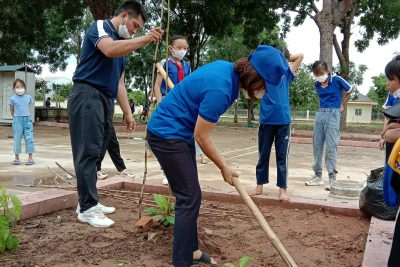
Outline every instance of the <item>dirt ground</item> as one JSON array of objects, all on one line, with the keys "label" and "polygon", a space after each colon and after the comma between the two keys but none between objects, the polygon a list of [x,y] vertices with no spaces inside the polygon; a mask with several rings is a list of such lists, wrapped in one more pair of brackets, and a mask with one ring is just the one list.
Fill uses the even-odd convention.
[{"label": "dirt ground", "polygon": [[[116,223],[113,227],[106,229],[97,229],[77,221],[74,209],[65,210],[23,221],[16,226],[16,233],[21,239],[20,249],[0,255],[0,266],[18,267],[51,266],[134,266],[159,267],[170,266],[172,249],[172,228],[164,228],[156,224],[148,231],[139,230],[134,226],[138,218],[137,205],[129,202],[107,198],[102,200],[103,204],[117,207],[116,214],[109,215]],[[323,210],[300,210],[274,206],[270,207],[261,207],[261,211],[283,244],[299,266],[361,266],[368,231],[369,219],[348,217],[333,215]],[[214,257],[222,267],[227,262],[237,263],[240,258],[247,255],[253,257],[253,261],[247,266],[285,266],[280,257],[269,242],[266,236],[250,213],[244,205],[213,202],[205,201],[202,206],[209,209],[202,209],[198,224],[200,244],[200,248]],[[155,237],[149,241],[148,237],[154,233]],[[148,195],[146,203],[151,199]]]}]

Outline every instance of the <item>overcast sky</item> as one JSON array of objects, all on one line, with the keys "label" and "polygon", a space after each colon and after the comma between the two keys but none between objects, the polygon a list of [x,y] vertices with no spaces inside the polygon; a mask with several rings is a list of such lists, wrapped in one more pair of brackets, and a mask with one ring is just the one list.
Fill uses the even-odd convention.
[{"label": "overcast sky", "polygon": [[[396,52],[400,52],[400,39],[394,40],[383,46],[379,46],[375,40],[370,41],[370,45],[363,53],[359,53],[354,46],[354,41],[360,38],[360,29],[358,26],[354,26],[352,30],[353,34],[351,39],[350,60],[356,63],[357,65],[364,64],[369,68],[364,75],[364,83],[360,86],[358,88],[361,93],[366,94],[372,84],[371,76],[372,77],[384,72],[385,65],[391,60]],[[307,18],[303,25],[296,27],[292,27],[287,36],[286,42],[291,53],[301,52],[305,54],[304,63],[311,63],[319,58],[319,32],[317,27],[311,19]],[[65,72],[59,72],[53,73],[49,72],[48,66],[43,66],[43,71],[40,77],[44,77],[63,76],[72,79],[73,73],[76,67],[76,60],[74,57],[70,57],[68,66]],[[338,61],[335,52],[333,52],[333,56],[334,60],[333,65],[337,65]],[[339,43],[341,40],[341,34],[338,32]]]}]

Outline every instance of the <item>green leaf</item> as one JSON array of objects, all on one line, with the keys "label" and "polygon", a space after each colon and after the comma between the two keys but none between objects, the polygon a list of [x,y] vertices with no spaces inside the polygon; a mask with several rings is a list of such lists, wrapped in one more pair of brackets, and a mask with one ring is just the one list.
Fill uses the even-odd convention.
[{"label": "green leaf", "polygon": [[12,235],[10,235],[6,242],[6,248],[9,249],[17,249],[19,246],[19,240],[16,236]]},{"label": "green leaf", "polygon": [[153,207],[151,207],[146,209],[142,212],[149,214],[148,215],[152,217],[154,216],[161,215],[161,211]]},{"label": "green leaf", "polygon": [[168,216],[167,215],[166,220],[169,224],[174,225],[175,221],[175,216]]},{"label": "green leaf", "polygon": [[10,229],[9,224],[7,224],[1,223],[0,226],[0,242],[5,242],[9,236],[10,234]]},{"label": "green leaf", "polygon": [[253,258],[249,256],[246,256],[242,257],[239,261],[239,267],[243,267],[249,262],[253,260]]},{"label": "green leaf", "polygon": [[6,249],[6,242],[2,240],[0,240],[0,252],[4,252]]},{"label": "green leaf", "polygon": [[166,197],[162,195],[156,194],[154,194],[154,199],[157,204],[163,213],[165,213],[168,209],[168,202]]},{"label": "green leaf", "polygon": [[13,205],[13,208],[11,209],[13,212],[15,219],[19,220],[21,213],[21,209],[22,207],[21,202],[18,197],[12,194],[10,194],[10,198]]},{"label": "green leaf", "polygon": [[231,263],[227,263],[225,264],[224,265],[224,266],[229,267],[237,267],[233,264]]}]

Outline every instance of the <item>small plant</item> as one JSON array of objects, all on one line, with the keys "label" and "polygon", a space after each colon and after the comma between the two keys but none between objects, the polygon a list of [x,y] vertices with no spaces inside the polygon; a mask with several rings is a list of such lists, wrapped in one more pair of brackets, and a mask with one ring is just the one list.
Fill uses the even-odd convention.
[{"label": "small plant", "polygon": [[172,225],[174,225],[175,219],[174,213],[175,207],[175,205],[170,203],[167,197],[162,195],[156,194],[154,194],[154,199],[157,204],[158,208],[152,207],[145,209],[144,212],[145,213],[152,217],[155,216],[161,216],[161,225],[165,226],[166,227]]},{"label": "small plant", "polygon": [[241,258],[240,257],[238,265],[232,263],[228,263],[224,264],[224,266],[229,267],[245,267],[249,262],[253,260],[253,258],[249,256],[245,256]]},{"label": "small plant", "polygon": [[[11,231],[11,227],[13,222],[17,221],[20,217],[21,211],[21,203],[17,196],[14,195],[7,192],[2,184],[0,184],[0,252],[3,252],[7,250],[16,249],[19,247],[19,241],[18,237],[14,236]],[[12,207],[8,206],[12,203]]]}]

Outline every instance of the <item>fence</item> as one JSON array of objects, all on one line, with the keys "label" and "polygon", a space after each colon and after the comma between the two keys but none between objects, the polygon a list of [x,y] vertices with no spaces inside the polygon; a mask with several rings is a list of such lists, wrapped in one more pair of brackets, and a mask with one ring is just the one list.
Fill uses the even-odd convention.
[{"label": "fence", "polygon": [[[305,121],[314,121],[315,117],[316,111],[304,110],[292,110],[291,112],[292,120]],[[373,109],[371,117],[372,122],[383,122],[384,118],[383,112],[375,111]],[[247,113],[247,109],[238,109],[238,117],[241,118],[246,118],[248,117]],[[234,107],[230,107],[224,114],[223,116],[226,117],[232,117],[233,119],[234,113]],[[257,118],[259,117],[260,110],[258,109],[254,109],[254,114],[256,119]]]}]

